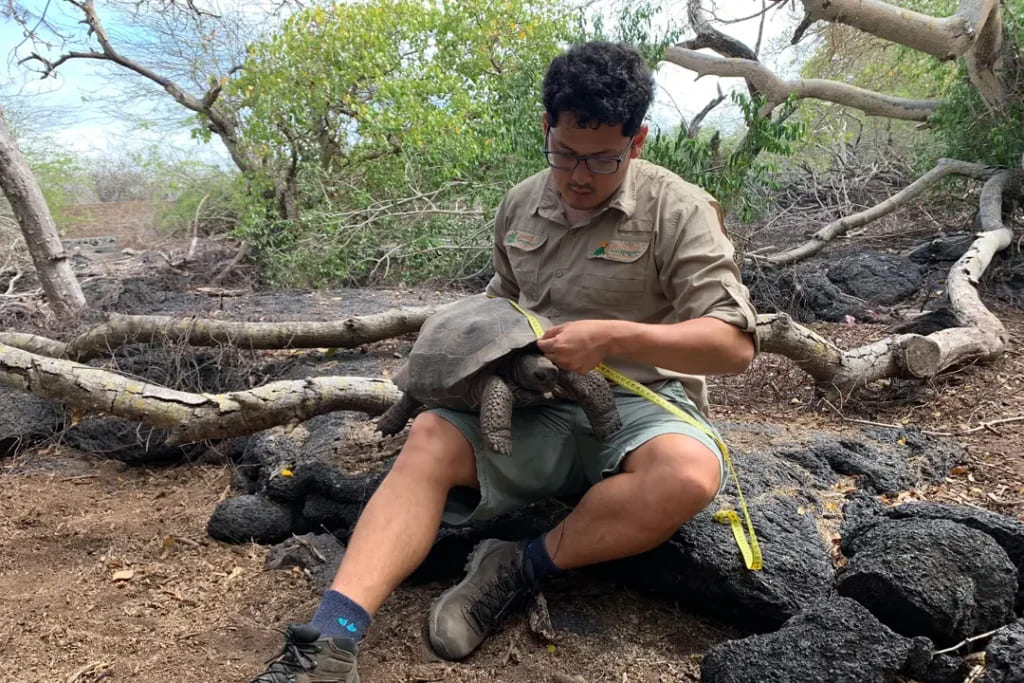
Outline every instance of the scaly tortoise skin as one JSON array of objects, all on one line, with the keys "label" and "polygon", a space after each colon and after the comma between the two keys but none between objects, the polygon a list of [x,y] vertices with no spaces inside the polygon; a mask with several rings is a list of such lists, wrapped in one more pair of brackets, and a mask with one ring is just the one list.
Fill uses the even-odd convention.
[{"label": "scaly tortoise skin", "polygon": [[[479,412],[482,434],[487,448],[504,455],[512,455],[511,419],[514,408],[549,401],[554,391],[580,403],[596,436],[603,439],[618,431],[622,426],[609,383],[596,370],[584,375],[559,369],[538,350],[536,336],[526,318],[505,299],[476,295],[445,308],[429,318],[421,328],[407,360],[392,380],[403,393],[401,399],[377,419],[377,429],[384,435],[398,434],[412,417],[425,408],[442,407]],[[548,319],[531,313],[545,329],[552,325]]]}]

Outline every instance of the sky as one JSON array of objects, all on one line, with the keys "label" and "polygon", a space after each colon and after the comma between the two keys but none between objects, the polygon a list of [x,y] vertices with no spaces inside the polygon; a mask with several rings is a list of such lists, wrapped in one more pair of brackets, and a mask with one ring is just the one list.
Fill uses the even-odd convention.
[{"label": "sky", "polygon": [[[176,130],[163,126],[155,130],[141,130],[135,123],[151,116],[153,104],[141,102],[122,111],[111,113],[100,104],[118,91],[124,80],[105,76],[109,66],[91,60],[73,60],[60,67],[58,77],[41,80],[18,65],[11,51],[20,44],[17,54],[24,57],[30,46],[22,41],[22,28],[10,20],[0,18],[0,47],[6,57],[4,70],[0,72],[2,104],[16,121],[19,111],[31,133],[68,150],[89,155],[116,153],[128,149],[154,146],[196,159],[229,165],[226,151],[217,139],[207,145],[193,140],[184,125]],[[715,96],[720,83],[723,92],[744,87],[741,79],[695,78],[695,74],[675,65],[663,63],[656,73],[657,93],[649,117],[655,125],[670,127],[678,123],[681,114],[688,120]],[[762,60],[780,74],[791,70],[792,50],[784,50],[777,56],[772,54],[771,45],[785,43],[795,23],[787,8],[769,13],[763,40]],[[77,18],[61,0],[23,0],[22,4],[37,13],[47,6],[48,15],[72,24]],[[761,6],[761,0],[719,0],[722,16],[739,17],[755,13]],[[719,27],[752,47],[756,42],[759,21],[752,20]],[[728,126],[739,121],[739,113],[727,101],[707,120]],[[173,117],[187,112],[168,97],[162,105],[164,113]],[[684,3],[679,0],[668,0],[675,16],[685,17]],[[130,38],[131,32],[108,18],[105,22],[112,35],[121,30]],[[615,9],[614,0],[604,0],[603,7]],[[247,0],[257,12],[259,0]]]}]

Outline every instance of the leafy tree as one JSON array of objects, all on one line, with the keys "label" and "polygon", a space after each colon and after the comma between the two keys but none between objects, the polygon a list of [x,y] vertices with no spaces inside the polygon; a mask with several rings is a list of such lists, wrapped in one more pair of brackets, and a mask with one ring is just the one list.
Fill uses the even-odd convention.
[{"label": "leafy tree", "polygon": [[[458,247],[465,228],[481,237],[489,213],[508,184],[541,167],[539,123],[541,114],[538,81],[551,58],[573,34],[572,10],[557,2],[445,2],[430,4],[415,0],[372,0],[362,3],[310,8],[289,18],[280,31],[251,46],[244,71],[226,87],[229,95],[243,101],[244,139],[262,154],[290,159],[289,178],[302,207],[300,219],[281,223],[266,212],[252,211],[243,233],[265,255],[279,263],[278,274],[293,273],[298,260],[318,283],[335,278],[359,282],[377,269],[385,255],[390,263],[403,260],[399,254],[422,254],[422,261],[436,262],[447,247]],[[402,211],[364,212],[363,208],[408,198]],[[414,200],[430,194],[435,210]],[[472,216],[471,227],[451,217]],[[423,276],[411,257],[404,260]]]}]

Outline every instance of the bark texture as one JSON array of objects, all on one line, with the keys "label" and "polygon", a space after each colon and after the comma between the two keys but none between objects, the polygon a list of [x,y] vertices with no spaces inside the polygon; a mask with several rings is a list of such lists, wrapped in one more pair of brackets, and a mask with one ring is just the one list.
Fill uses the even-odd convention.
[{"label": "bark texture", "polygon": [[273,382],[250,390],[216,394],[194,394],[131,379],[115,373],[69,361],[41,356],[0,344],[0,382],[29,393],[56,401],[80,413],[100,413],[142,422],[170,430],[167,445],[250,434],[276,425],[297,424],[314,416],[340,410],[361,411],[376,416],[398,400],[400,393],[388,379],[332,376]]},{"label": "bark texture", "polygon": [[840,82],[823,79],[805,79],[783,80],[762,64],[748,59],[716,57],[679,46],[671,46],[665,51],[664,60],[693,71],[701,76],[712,75],[723,77],[742,77],[767,99],[766,109],[770,112],[792,94],[799,99],[814,98],[856,108],[867,114],[911,121],[926,121],[934,112],[940,101],[903,98],[886,95]]},{"label": "bark texture", "polygon": [[48,207],[36,180],[15,141],[4,116],[0,115],[0,184],[18,222],[34,264],[49,306],[57,315],[67,315],[86,306],[85,297],[71,267]]},{"label": "bark texture", "polygon": [[351,348],[416,331],[428,317],[442,307],[402,308],[380,313],[327,322],[241,322],[162,316],[113,315],[109,321],[90,330],[65,343],[32,334],[0,332],[0,342],[23,350],[56,358],[65,358],[82,362],[106,355],[124,345],[139,343],[180,343],[203,347],[229,345],[248,349]]}]

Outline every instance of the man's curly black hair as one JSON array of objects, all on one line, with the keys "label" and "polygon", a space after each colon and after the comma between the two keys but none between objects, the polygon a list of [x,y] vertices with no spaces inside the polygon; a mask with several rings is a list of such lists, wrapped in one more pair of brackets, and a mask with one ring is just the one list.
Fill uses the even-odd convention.
[{"label": "man's curly black hair", "polygon": [[593,41],[576,45],[552,61],[543,81],[543,103],[551,126],[557,125],[559,113],[574,113],[580,126],[622,125],[624,135],[630,137],[638,132],[653,98],[654,90],[654,78],[641,54],[629,44],[600,41]]}]

